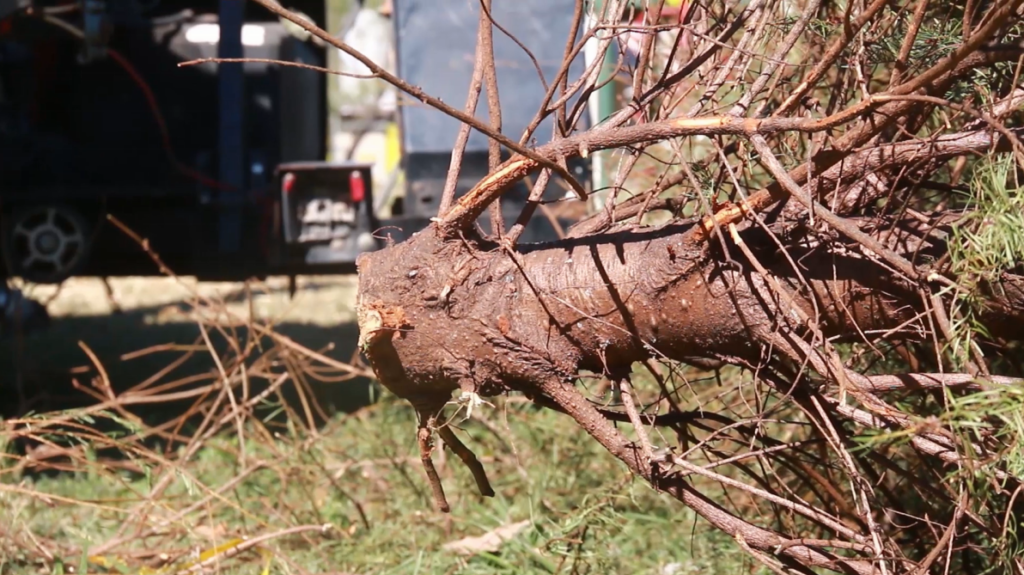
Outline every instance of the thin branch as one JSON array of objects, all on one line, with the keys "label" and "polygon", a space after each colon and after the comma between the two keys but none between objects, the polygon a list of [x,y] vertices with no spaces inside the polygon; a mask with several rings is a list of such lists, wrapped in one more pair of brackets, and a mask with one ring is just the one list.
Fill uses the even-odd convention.
[{"label": "thin branch", "polygon": [[308,20],[300,17],[271,0],[252,0],[276,15],[292,22],[323,41],[353,57],[369,69],[374,76],[385,81],[420,101],[476,129],[512,151],[525,157],[530,158],[542,165],[552,169],[564,177],[566,181],[578,189],[577,193],[585,194],[581,185],[555,162],[543,157],[511,140],[473,116],[458,110],[392,74],[363,54],[328,33]]},{"label": "thin branch", "polygon": [[286,61],[274,59],[256,58],[222,58],[212,57],[210,58],[201,58],[179,63],[177,67],[188,67],[208,63],[260,63],[299,68],[334,75],[362,79],[373,79],[380,77],[376,74],[359,74],[339,71],[317,66],[296,62]]},{"label": "thin branch", "polygon": [[[493,31],[492,27],[495,23],[491,14],[491,0],[480,0],[481,6],[481,18],[480,39],[483,56],[483,73],[487,96],[488,114],[490,125],[493,130],[500,133],[502,128],[502,116],[495,61],[493,39]],[[491,233],[499,239],[504,235],[504,221],[499,197],[490,206],[490,213]],[[501,151],[499,143],[492,138],[488,142],[488,172],[495,172],[501,163]]]},{"label": "thin branch", "polygon": [[[536,154],[549,158],[567,158],[595,151],[678,137],[698,135],[742,135],[749,136],[793,131],[811,133],[827,130],[869,113],[882,103],[869,99],[846,110],[822,119],[783,118],[754,119],[725,116],[694,118],[676,118],[634,126],[611,129],[594,130],[552,142],[535,150]],[[460,231],[468,228],[492,201],[541,164],[532,158],[517,157],[508,161],[481,181],[457,202],[438,224],[444,237],[456,237]]]},{"label": "thin branch", "polygon": [[[438,211],[439,218],[447,213],[454,201],[459,177],[461,172],[461,165],[472,127],[467,123],[461,123],[454,145]],[[465,113],[474,117],[482,88],[483,69],[485,65],[483,35],[489,23],[482,12],[478,26],[477,42],[475,50],[474,65],[465,105]]]},{"label": "thin branch", "polygon": [[799,102],[832,67],[836,61],[848,46],[852,38],[871,20],[873,16],[890,3],[889,0],[876,0],[852,22],[844,22],[842,26],[842,35],[836,38],[818,63],[808,76],[774,112],[773,116],[780,116],[791,111],[795,105]]}]

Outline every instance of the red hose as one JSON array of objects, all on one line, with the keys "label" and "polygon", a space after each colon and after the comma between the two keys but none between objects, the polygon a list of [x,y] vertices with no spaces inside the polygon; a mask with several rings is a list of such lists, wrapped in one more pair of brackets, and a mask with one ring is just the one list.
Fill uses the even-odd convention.
[{"label": "red hose", "polygon": [[234,187],[207,176],[181,162],[177,157],[173,149],[168,128],[155,96],[150,86],[129,61],[117,51],[108,47],[106,50],[110,57],[123,68],[142,91],[160,131],[163,147],[169,161],[180,173],[208,187],[223,190],[232,190]]},{"label": "red hose", "polygon": [[[180,173],[209,187],[222,190],[234,190],[234,187],[209,177],[186,165],[177,158],[174,152],[166,122],[150,86],[126,58],[114,49],[108,47],[107,51],[111,58],[119,64],[129,75],[142,91],[144,95],[161,134],[162,144],[169,160]],[[272,225],[272,219],[274,204],[272,198],[267,197],[260,202],[261,214],[259,227],[264,232],[268,232]],[[268,233],[258,233],[259,249],[266,256],[269,252],[269,246]]]}]

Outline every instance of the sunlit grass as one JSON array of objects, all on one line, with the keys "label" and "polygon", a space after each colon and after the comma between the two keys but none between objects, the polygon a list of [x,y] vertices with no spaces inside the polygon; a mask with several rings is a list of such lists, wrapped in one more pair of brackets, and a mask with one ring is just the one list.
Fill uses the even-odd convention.
[{"label": "sunlit grass", "polygon": [[[280,428],[274,441],[261,440],[251,424],[244,442],[229,434],[216,437],[173,473],[172,483],[150,506],[142,504],[161,475],[161,466],[144,453],[135,462],[147,471],[118,471],[101,457],[78,472],[34,477],[14,474],[9,458],[0,495],[0,522],[9,532],[0,537],[0,573],[52,572],[55,561],[45,562],[44,548],[63,561],[62,570],[79,564],[79,556],[60,556],[60,550],[96,549],[111,540],[124,539],[99,560],[93,557],[89,571],[176,573],[202,553],[242,537],[256,537],[300,526],[332,525],[325,534],[315,530],[266,541],[264,555],[250,551],[219,563],[218,569],[241,573],[261,572],[267,556],[273,573],[731,573],[752,568],[730,538],[697,521],[690,510],[629,476],[626,469],[577,428],[568,418],[511,401],[482,412],[486,425],[470,420],[460,434],[484,461],[498,496],[490,500],[477,495],[472,480],[456,459],[435,455],[452,509],[450,516],[434,511],[419,464],[413,411],[403,404],[389,398],[356,414],[337,418],[314,437]],[[530,525],[495,552],[462,557],[444,549],[443,544],[524,520]],[[222,489],[246,468],[259,467],[228,489]],[[24,548],[28,541],[38,541],[39,549]]]}]

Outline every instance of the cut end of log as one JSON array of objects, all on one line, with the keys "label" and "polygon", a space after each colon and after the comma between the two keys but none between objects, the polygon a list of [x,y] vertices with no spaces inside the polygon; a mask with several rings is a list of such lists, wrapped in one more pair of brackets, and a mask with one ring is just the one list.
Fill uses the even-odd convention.
[{"label": "cut end of log", "polygon": [[358,342],[360,349],[365,350],[375,342],[385,335],[391,334],[392,339],[400,337],[401,331],[410,327],[403,309],[399,307],[389,307],[378,300],[372,303],[359,305],[357,311],[357,323],[360,333]]}]

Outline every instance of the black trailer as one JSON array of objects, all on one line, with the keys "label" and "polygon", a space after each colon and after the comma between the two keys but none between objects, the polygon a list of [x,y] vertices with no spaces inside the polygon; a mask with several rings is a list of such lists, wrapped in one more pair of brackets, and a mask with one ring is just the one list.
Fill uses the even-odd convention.
[{"label": "black trailer", "polygon": [[[181,62],[211,57],[277,59],[323,66],[324,50],[294,35],[260,6],[242,0],[141,2],[134,0],[39,2],[26,6],[6,0],[0,18],[0,251],[7,274],[39,282],[58,282],[71,275],[137,275],[159,272],[139,244],[110,222],[110,215],[141,236],[178,273],[219,280],[308,271],[309,259],[296,244],[320,253],[318,271],[351,271],[354,257],[323,257],[324,247],[339,244],[330,240],[290,244],[284,236],[281,192],[282,164],[323,161],[327,124],[324,79],[319,73],[258,62],[219,66],[209,63],[179,68]],[[318,200],[344,201],[350,173],[365,173],[367,165],[319,166],[341,183]],[[364,220],[338,223],[367,231],[372,223],[367,208],[351,206]],[[296,7],[323,25],[322,1]],[[308,166],[292,180],[308,178]],[[292,208],[305,208],[292,198]]]},{"label": "black trailer", "polygon": [[[0,0],[0,253],[5,273],[38,282],[58,282],[72,275],[140,275],[160,273],[138,242],[112,223],[111,217],[139,235],[176,273],[210,279],[232,279],[279,274],[352,272],[357,254],[381,246],[380,227],[397,240],[424,227],[435,213],[459,122],[423,107],[400,106],[405,198],[388,222],[375,219],[368,164],[325,163],[328,119],[324,76],[314,71],[265,63],[275,59],[325,66],[325,48],[293,33],[258,4],[239,0]],[[461,0],[395,0],[394,9],[399,75],[450,102],[462,100],[471,77],[478,3]],[[574,5],[569,1],[523,0],[495,3],[494,14],[537,58],[541,74],[550,80],[558,69]],[[516,140],[544,96],[545,88],[528,54],[502,34],[494,39],[506,132]],[[461,194],[486,172],[486,141],[478,134],[471,138],[458,189]],[[323,0],[298,0],[287,5],[326,28]],[[559,225],[540,218],[523,240],[553,238]],[[520,211],[528,191],[521,186],[503,203],[509,221]],[[178,64],[214,56],[263,60],[239,64]],[[589,180],[589,165],[581,161],[571,166],[581,181]],[[543,124],[533,143],[542,144],[552,136],[551,125]],[[566,187],[552,182],[548,198],[564,196]],[[571,73],[577,77],[584,69],[581,55]],[[477,115],[487,117],[483,102]]]}]

